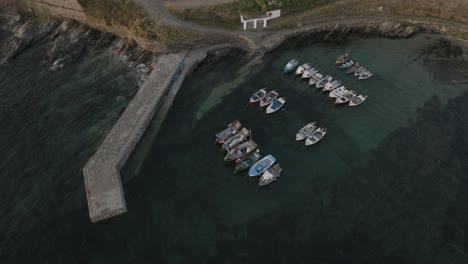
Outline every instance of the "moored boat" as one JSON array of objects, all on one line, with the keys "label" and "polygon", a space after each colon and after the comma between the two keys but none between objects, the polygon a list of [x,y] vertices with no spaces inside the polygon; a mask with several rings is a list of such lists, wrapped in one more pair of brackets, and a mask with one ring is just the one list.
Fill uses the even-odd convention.
[{"label": "moored boat", "polygon": [[329,75],[328,75],[324,77],[318,81],[315,85],[317,89],[321,89],[322,88],[334,78]]},{"label": "moored boat", "polygon": [[343,104],[349,102],[352,98],[356,96],[358,94],[355,91],[351,90],[352,91],[348,91],[339,97],[335,99],[335,104]]},{"label": "moored boat", "polygon": [[223,146],[222,144],[222,149],[226,151],[228,151],[234,147],[245,141],[250,135],[250,131],[246,128],[244,127],[236,134],[229,138],[225,140]]},{"label": "moored boat", "polygon": [[313,85],[317,83],[317,82],[323,78],[323,74],[322,74],[318,72],[312,76],[309,81],[309,85]]},{"label": "moored boat", "polygon": [[270,154],[266,156],[257,161],[257,162],[250,167],[248,175],[252,177],[254,176],[258,176],[262,174],[268,169],[276,162],[276,158]]},{"label": "moored boat", "polygon": [[254,163],[258,161],[261,157],[260,151],[257,149],[256,151],[245,157],[241,159],[236,160],[236,165],[235,170],[236,172],[246,170],[250,168]]},{"label": "moored boat", "polygon": [[291,72],[298,66],[299,62],[298,60],[294,59],[293,59],[289,61],[283,69],[283,74]]},{"label": "moored boat", "polygon": [[327,91],[331,91],[337,88],[341,85],[341,81],[335,80],[334,81],[328,82],[324,87],[322,91],[324,92]]},{"label": "moored boat", "polygon": [[267,93],[266,88],[263,88],[259,90],[253,94],[250,98],[249,102],[252,103],[258,102],[263,96]]},{"label": "moored boat", "polygon": [[315,68],[310,68],[312,69],[309,69],[305,71],[304,72],[301,77],[301,79],[306,79],[310,78],[319,71]]},{"label": "moored boat", "polygon": [[270,104],[266,110],[266,113],[269,114],[273,113],[279,110],[286,102],[286,98],[282,97],[284,98],[279,98],[275,100]]},{"label": "moored boat", "polygon": [[311,122],[299,130],[296,135],[296,141],[304,140],[305,139],[315,130],[316,126],[316,122]]},{"label": "moored boat", "polygon": [[309,146],[310,145],[315,144],[321,140],[325,135],[327,133],[327,129],[325,128],[317,128],[312,134],[308,136],[305,142],[305,146]]},{"label": "moored boat", "polygon": [[311,68],[311,67],[310,63],[306,63],[298,67],[295,73],[295,75],[300,75],[304,73],[304,71],[305,71]]},{"label": "moored boat", "polygon": [[349,68],[348,69],[346,72],[346,74],[351,74],[353,73],[360,67],[358,63],[356,63]]},{"label": "moored boat", "polygon": [[350,68],[354,63],[354,61],[350,60],[351,61],[344,62],[340,67],[340,68],[345,69]]},{"label": "moored boat", "polygon": [[359,75],[359,79],[361,80],[365,80],[368,79],[374,75],[369,71],[367,71],[369,70],[365,71]]},{"label": "moored boat", "polygon": [[273,90],[269,92],[260,99],[260,107],[263,107],[270,104],[272,102],[278,97],[278,93],[274,90]]},{"label": "moored boat", "polygon": [[259,180],[258,186],[264,186],[269,184],[276,180],[280,175],[282,171],[282,169],[279,164],[275,164],[263,173]]},{"label": "moored boat", "polygon": [[361,104],[366,100],[367,96],[368,95],[362,96],[364,95],[360,95],[353,97],[349,102],[349,106],[357,106]]},{"label": "moored boat", "polygon": [[335,89],[330,92],[329,97],[332,98],[337,98],[341,96],[348,91],[346,87],[344,86],[340,86],[340,87]]},{"label": "moored boat", "polygon": [[335,63],[337,64],[341,64],[347,61],[349,56],[349,54],[345,54],[338,56],[336,59]]},{"label": "moored boat", "polygon": [[355,73],[354,71],[354,76],[356,76],[356,77],[360,75],[362,73],[366,71],[366,68],[362,67],[358,67],[360,68],[356,69]]},{"label": "moored boat", "polygon": [[227,161],[227,162],[243,158],[257,149],[257,144],[251,139],[229,150],[225,157],[225,161]]},{"label": "moored boat", "polygon": [[225,140],[226,140],[237,133],[239,133],[238,132],[242,125],[241,124],[238,120],[236,120],[231,123],[222,131],[215,134],[216,138],[216,143],[223,144]]}]

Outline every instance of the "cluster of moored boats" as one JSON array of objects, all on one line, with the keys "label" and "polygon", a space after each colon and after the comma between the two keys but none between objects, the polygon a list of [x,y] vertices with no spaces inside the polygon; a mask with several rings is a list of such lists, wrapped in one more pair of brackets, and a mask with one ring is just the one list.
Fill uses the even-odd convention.
[{"label": "cluster of moored boats", "polygon": [[278,98],[279,94],[275,90],[267,91],[267,89],[266,88],[262,88],[254,93],[250,98],[249,102],[254,103],[259,102],[260,107],[264,107],[268,105],[267,110],[266,108],[266,113],[269,114],[273,113],[279,110],[286,102],[286,98],[282,97]]},{"label": "cluster of moored boats", "polygon": [[283,73],[289,73],[295,70],[295,76],[301,75],[301,79],[309,79],[309,85],[314,85],[316,89],[322,89],[322,92],[329,92],[329,98],[335,99],[335,104],[342,104],[349,103],[349,106],[355,106],[359,105],[365,101],[368,95],[359,95],[354,91],[349,89],[342,85],[342,82],[338,80],[333,80],[333,77],[329,75],[325,75],[319,72],[316,68],[312,67],[310,63],[306,63],[299,66],[299,61],[295,59],[290,60],[283,69]]},{"label": "cluster of moored boats", "polygon": [[241,125],[240,121],[236,120],[231,123],[223,130],[220,132],[216,133],[216,144],[222,144],[222,149],[227,152],[225,159],[226,162],[230,162],[234,161],[236,163],[235,172],[249,170],[248,173],[250,177],[260,176],[258,186],[262,186],[270,184],[280,176],[282,169],[279,164],[275,164],[276,158],[271,154],[262,158],[260,152],[257,148],[258,146],[252,139],[251,131]]},{"label": "cluster of moored boats", "polygon": [[360,66],[359,63],[349,58],[349,54],[345,54],[338,56],[335,62],[336,64],[340,65],[340,69],[345,69],[347,74],[355,74],[353,75],[359,78],[357,79],[363,80],[368,79],[374,75],[369,71],[369,70],[364,67]]},{"label": "cluster of moored boats", "polygon": [[326,134],[327,132],[327,128],[317,127],[316,122],[311,122],[299,130],[296,135],[296,141],[300,141],[305,139],[305,146],[307,146],[315,144],[321,140]]}]

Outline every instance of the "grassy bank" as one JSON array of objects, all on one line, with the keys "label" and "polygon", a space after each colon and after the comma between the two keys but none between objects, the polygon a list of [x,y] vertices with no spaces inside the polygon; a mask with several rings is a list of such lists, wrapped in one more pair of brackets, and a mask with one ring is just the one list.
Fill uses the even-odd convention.
[{"label": "grassy bank", "polygon": [[178,28],[166,26],[157,25],[149,19],[143,8],[136,4],[130,0],[80,0],[86,15],[91,16],[107,26],[116,26],[123,27],[127,29],[138,37],[144,39],[170,44],[182,42],[188,43],[197,41],[207,36],[205,34],[193,33],[182,28]]},{"label": "grassy bank", "polygon": [[269,10],[281,9],[282,15],[286,15],[320,6],[336,1],[337,0],[240,0],[235,2],[194,9],[169,9],[173,14],[184,20],[189,20],[203,25],[230,28],[240,28],[240,13],[245,17],[262,15],[264,13]]}]

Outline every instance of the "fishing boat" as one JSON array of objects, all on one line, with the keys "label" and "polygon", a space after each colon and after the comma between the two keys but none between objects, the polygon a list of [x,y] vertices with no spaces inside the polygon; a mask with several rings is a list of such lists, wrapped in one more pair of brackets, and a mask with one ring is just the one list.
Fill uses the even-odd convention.
[{"label": "fishing boat", "polygon": [[241,171],[243,171],[249,169],[254,163],[258,161],[261,157],[260,151],[257,149],[256,151],[245,157],[241,159],[237,159],[236,162],[235,172]]},{"label": "fishing boat", "polygon": [[222,131],[215,134],[216,138],[216,143],[223,144],[225,140],[238,133],[238,132],[241,127],[241,123],[237,120],[236,120],[231,123]]},{"label": "fishing boat", "polygon": [[227,162],[232,161],[243,158],[257,149],[257,144],[252,140],[247,140],[249,141],[244,142],[228,151],[228,152],[225,157],[225,161]]},{"label": "fishing boat", "polygon": [[340,66],[340,68],[345,69],[347,69],[351,67],[354,63],[355,62],[351,60],[349,61],[348,61],[344,63]]},{"label": "fishing boat", "polygon": [[334,63],[338,64],[342,64],[348,60],[349,54],[344,54],[342,55],[341,55],[336,58],[336,62]]},{"label": "fishing boat", "polygon": [[276,162],[276,158],[270,154],[264,157],[259,160],[254,164],[250,167],[248,175],[252,177],[254,176],[258,176],[262,174],[268,169]]},{"label": "fishing boat", "polygon": [[355,75],[356,77],[360,75],[362,73],[366,71],[367,70],[363,67],[360,67],[357,69],[356,70],[354,73],[354,77]]},{"label": "fishing boat", "polygon": [[312,134],[308,136],[305,142],[305,146],[309,146],[310,145],[315,144],[321,140],[325,135],[327,133],[327,129],[325,128],[317,128]]},{"label": "fishing boat", "polygon": [[355,91],[351,90],[352,91],[348,91],[341,96],[337,98],[336,97],[335,104],[343,104],[349,102],[352,98],[356,96],[358,94]]},{"label": "fishing boat", "polygon": [[276,180],[280,175],[282,171],[282,169],[279,164],[275,164],[262,174],[262,175],[259,180],[258,186],[264,186],[269,184]]},{"label": "fishing boat", "polygon": [[268,105],[272,102],[278,97],[278,93],[274,90],[272,90],[262,97],[260,101],[260,107],[263,107]]},{"label": "fishing boat", "polygon": [[269,114],[273,113],[279,110],[286,102],[286,98],[282,97],[275,100],[270,104],[266,110],[266,113]]},{"label": "fishing boat", "polygon": [[291,72],[298,66],[299,62],[298,60],[294,59],[293,59],[289,61],[283,69],[283,74]]},{"label": "fishing boat", "polygon": [[317,73],[312,76],[309,81],[309,85],[313,85],[317,83],[317,82],[323,78],[323,74],[317,72]]},{"label": "fishing boat", "polygon": [[357,106],[361,104],[366,100],[367,96],[368,95],[362,96],[364,95],[360,95],[353,97],[349,102],[349,106]]},{"label": "fishing boat", "polygon": [[263,88],[261,89],[256,92],[251,96],[249,101],[250,103],[254,103],[260,101],[261,98],[267,93],[266,88]]},{"label": "fishing boat", "polygon": [[340,87],[335,89],[330,92],[329,97],[332,98],[336,98],[340,97],[345,93],[348,91],[346,87],[344,86],[340,86]]},{"label": "fishing boat", "polygon": [[353,73],[360,67],[358,63],[356,63],[350,67],[346,72],[346,74],[351,74]]},{"label": "fishing boat", "polygon": [[315,130],[316,126],[316,122],[311,122],[299,130],[296,135],[296,141],[304,140],[305,139]]},{"label": "fishing boat", "polygon": [[341,85],[341,81],[335,80],[334,81],[328,82],[324,87],[322,91],[323,92],[327,91],[331,91],[337,88]]},{"label": "fishing boat", "polygon": [[317,89],[321,89],[322,88],[334,78],[329,75],[326,76],[318,81],[315,85]]},{"label": "fishing boat", "polygon": [[298,67],[295,73],[295,75],[300,75],[304,73],[304,71],[305,71],[311,68],[311,67],[310,63],[306,63]]},{"label": "fishing boat", "polygon": [[304,71],[304,72],[301,77],[301,79],[306,79],[310,78],[319,71],[315,68],[311,68],[311,69]]},{"label": "fishing boat", "polygon": [[369,70],[365,71],[359,75],[359,80],[364,80],[368,79],[374,75],[369,71],[367,71]]},{"label": "fishing boat", "polygon": [[250,131],[246,128],[244,127],[236,134],[226,140],[222,146],[222,149],[226,151],[228,151],[234,147],[245,141],[250,135]]}]

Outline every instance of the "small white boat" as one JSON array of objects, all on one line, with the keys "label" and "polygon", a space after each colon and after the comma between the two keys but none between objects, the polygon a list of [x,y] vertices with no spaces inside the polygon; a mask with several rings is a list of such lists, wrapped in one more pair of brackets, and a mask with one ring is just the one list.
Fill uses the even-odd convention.
[{"label": "small white boat", "polygon": [[273,90],[269,92],[260,99],[260,107],[263,107],[268,105],[272,102],[278,97],[278,93],[274,90]]},{"label": "small white boat", "polygon": [[334,78],[329,75],[326,76],[318,81],[316,84],[316,88],[319,89],[321,89],[322,88]]},{"label": "small white boat", "polygon": [[364,95],[360,95],[353,97],[349,102],[349,106],[357,106],[361,104],[366,100],[367,96],[368,95],[362,96]]},{"label": "small white boat", "polygon": [[341,87],[341,81],[335,80],[334,81],[328,82],[324,87],[322,91],[324,92],[327,91],[331,91],[339,87],[340,85]]},{"label": "small white boat", "polygon": [[340,97],[345,93],[348,91],[346,87],[345,86],[341,86],[341,87],[335,89],[330,92],[329,97],[332,98],[336,98]]},{"label": "small white boat", "polygon": [[279,164],[275,164],[263,173],[259,180],[258,186],[264,186],[270,184],[277,179],[280,175],[282,171],[282,169]]},{"label": "small white boat", "polygon": [[351,61],[348,61],[344,63],[340,66],[340,68],[345,69],[349,68],[354,65],[354,61],[350,60]]},{"label": "small white boat", "polygon": [[316,122],[311,122],[299,130],[296,135],[296,141],[304,140],[305,139],[315,130],[316,126]]},{"label": "small white boat", "polygon": [[266,113],[269,114],[273,113],[277,111],[285,104],[286,100],[286,98],[278,98],[271,103],[266,110]]},{"label": "small white boat", "polygon": [[360,75],[362,73],[366,71],[367,71],[364,67],[360,67],[354,72],[354,76],[356,76],[356,77]]},{"label": "small white boat", "polygon": [[318,128],[309,136],[307,138],[305,142],[305,146],[309,146],[310,145],[315,144],[321,140],[325,135],[327,133],[327,129],[325,128]]},{"label": "small white boat", "polygon": [[339,97],[335,100],[335,104],[343,104],[349,102],[352,98],[356,96],[358,94],[354,91],[352,90],[345,93],[341,96]]},{"label": "small white boat", "polygon": [[300,75],[304,73],[304,71],[305,71],[311,68],[311,67],[310,63],[306,63],[300,66],[296,69],[295,75]]},{"label": "small white boat", "polygon": [[312,69],[309,69],[305,71],[304,72],[301,77],[301,79],[306,79],[310,78],[319,71],[315,68],[310,68]]},{"label": "small white boat", "polygon": [[373,75],[370,71],[366,71],[362,73],[359,76],[359,80],[365,80],[373,76]]},{"label": "small white boat", "polygon": [[267,93],[265,88],[263,88],[261,89],[256,92],[251,96],[249,101],[250,103],[254,103],[260,101],[261,98]]},{"label": "small white boat", "polygon": [[313,85],[317,83],[317,82],[323,78],[323,74],[317,72],[317,73],[312,76],[309,81],[309,85]]}]

